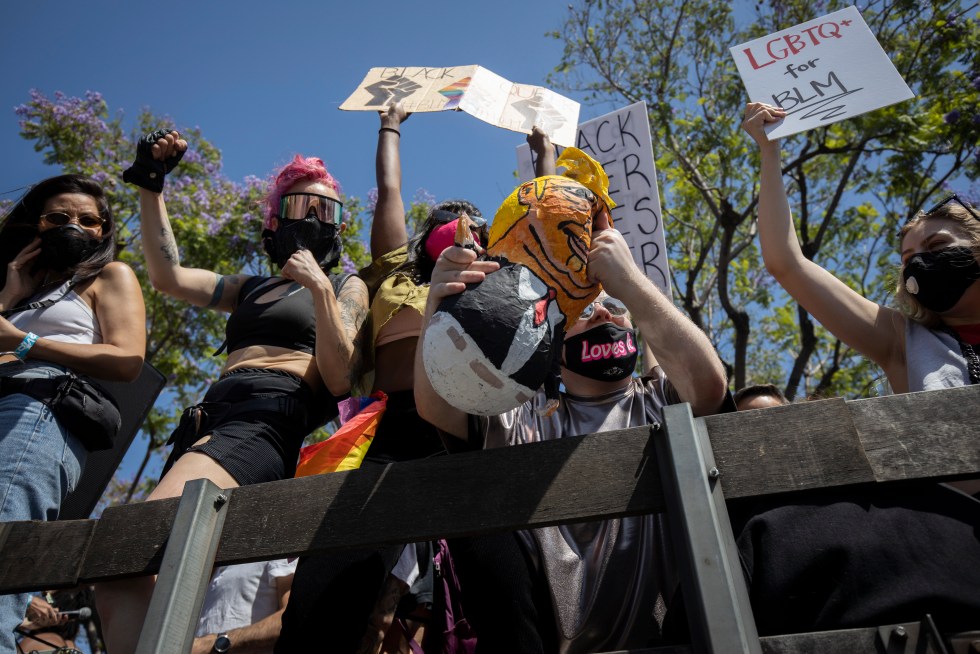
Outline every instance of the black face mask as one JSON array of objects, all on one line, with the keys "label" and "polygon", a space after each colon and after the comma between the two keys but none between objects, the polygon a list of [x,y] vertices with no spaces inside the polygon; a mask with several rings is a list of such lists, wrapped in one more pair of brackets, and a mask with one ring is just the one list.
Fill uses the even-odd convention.
[{"label": "black face mask", "polygon": [[102,243],[102,239],[92,236],[79,226],[71,223],[66,225],[52,228],[40,233],[41,242],[40,247],[41,251],[38,260],[38,267],[56,272],[61,272],[71,269],[84,261],[94,254]]},{"label": "black face mask", "polygon": [[268,229],[263,231],[263,245],[272,260],[281,268],[295,252],[301,249],[309,250],[322,269],[329,270],[339,262],[341,251],[341,242],[337,235],[337,225],[321,222],[311,217],[303,220],[289,221],[281,220],[279,228],[274,232]]},{"label": "black face mask", "polygon": [[633,374],[638,354],[635,344],[635,335],[633,330],[620,327],[612,323],[605,323],[592,328],[580,334],[565,339],[565,367],[571,371],[588,378],[603,381],[619,381]]},{"label": "black face mask", "polygon": [[952,246],[937,251],[919,253],[909,258],[904,267],[903,274],[906,289],[924,308],[940,313],[948,310],[956,304],[965,292],[980,276],[980,268],[971,248],[963,246]]}]

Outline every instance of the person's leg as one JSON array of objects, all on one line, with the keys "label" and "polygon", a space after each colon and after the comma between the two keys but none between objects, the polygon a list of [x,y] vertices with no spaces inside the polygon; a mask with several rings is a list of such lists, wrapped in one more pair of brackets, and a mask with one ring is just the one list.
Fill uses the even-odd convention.
[{"label": "person's leg", "polygon": [[477,634],[477,653],[482,654],[540,654],[557,650],[553,611],[544,576],[536,574],[515,532],[450,540],[449,549],[460,584],[462,595],[461,602],[467,619]]},{"label": "person's leg", "polygon": [[[77,485],[87,452],[78,439],[66,432],[43,403],[21,394],[14,394],[0,398],[0,521],[53,520],[57,518],[62,499]],[[15,651],[15,641],[12,629],[22,622],[31,594],[0,595],[0,652]]]},{"label": "person's leg", "polygon": [[[99,583],[96,588],[96,601],[107,645],[113,654],[128,654],[135,650],[154,587],[155,580],[151,576],[119,581]],[[189,451],[178,459],[146,500],[158,500],[181,495],[185,483],[192,480],[206,478],[221,488],[233,488],[240,484],[217,462],[206,455]]]},{"label": "person's leg", "polygon": [[388,574],[400,554],[401,545],[375,550],[356,550],[301,558],[294,577],[290,598],[282,619],[282,629],[274,651],[278,654],[323,651],[329,646],[330,651],[345,652],[357,652],[368,630],[369,622]]}]

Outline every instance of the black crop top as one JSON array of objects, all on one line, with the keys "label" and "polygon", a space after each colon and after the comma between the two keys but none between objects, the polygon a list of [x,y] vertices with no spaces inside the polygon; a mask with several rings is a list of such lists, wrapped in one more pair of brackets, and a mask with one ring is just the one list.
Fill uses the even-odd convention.
[{"label": "black crop top", "polygon": [[[215,355],[227,348],[228,353],[253,345],[262,345],[283,348],[313,354],[315,349],[316,333],[316,323],[311,291],[304,288],[276,300],[260,303],[255,301],[266,292],[292,282],[284,279],[271,283],[265,283],[277,278],[271,277],[253,276],[244,283],[238,297],[238,305],[229,317],[226,326],[225,342]],[[329,276],[336,294],[351,275]]]}]

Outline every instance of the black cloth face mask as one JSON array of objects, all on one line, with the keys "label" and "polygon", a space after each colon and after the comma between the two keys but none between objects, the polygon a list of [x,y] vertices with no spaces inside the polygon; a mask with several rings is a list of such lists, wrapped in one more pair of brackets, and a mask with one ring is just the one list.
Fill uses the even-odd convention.
[{"label": "black cloth face mask", "polygon": [[936,251],[919,253],[909,258],[903,269],[903,276],[906,290],[925,308],[938,313],[949,310],[958,302],[965,292],[980,276],[980,267],[971,248],[964,246],[951,246]]},{"label": "black cloth face mask", "polygon": [[84,261],[94,254],[101,244],[103,239],[92,236],[78,225],[71,223],[63,226],[51,228],[40,233],[40,254],[38,258],[38,267],[56,272],[61,272],[71,269]]},{"label": "black cloth face mask", "polygon": [[633,330],[620,327],[612,323],[603,323],[575,336],[565,338],[565,367],[569,370],[588,378],[601,381],[618,381],[632,375],[639,355],[635,343],[635,334]]},{"label": "black cloth face mask", "polygon": [[341,251],[341,242],[337,234],[337,225],[319,222],[314,216],[303,220],[280,220],[280,225],[276,231],[265,229],[263,233],[263,245],[272,260],[281,268],[296,251],[303,249],[309,250],[320,267],[326,271],[332,268],[339,262]]}]

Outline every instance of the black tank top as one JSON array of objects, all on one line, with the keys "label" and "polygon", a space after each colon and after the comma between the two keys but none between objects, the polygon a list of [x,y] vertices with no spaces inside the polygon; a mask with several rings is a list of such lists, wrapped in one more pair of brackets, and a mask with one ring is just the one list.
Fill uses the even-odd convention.
[{"label": "black tank top", "polygon": [[[313,354],[315,350],[316,332],[316,323],[311,290],[303,288],[272,301],[259,303],[255,301],[266,292],[292,282],[284,279],[270,283],[275,277],[253,276],[244,283],[238,297],[238,305],[228,318],[224,343],[215,355],[226,349],[230,353],[248,346],[259,345],[278,347]],[[352,275],[329,275],[336,295]]]}]

